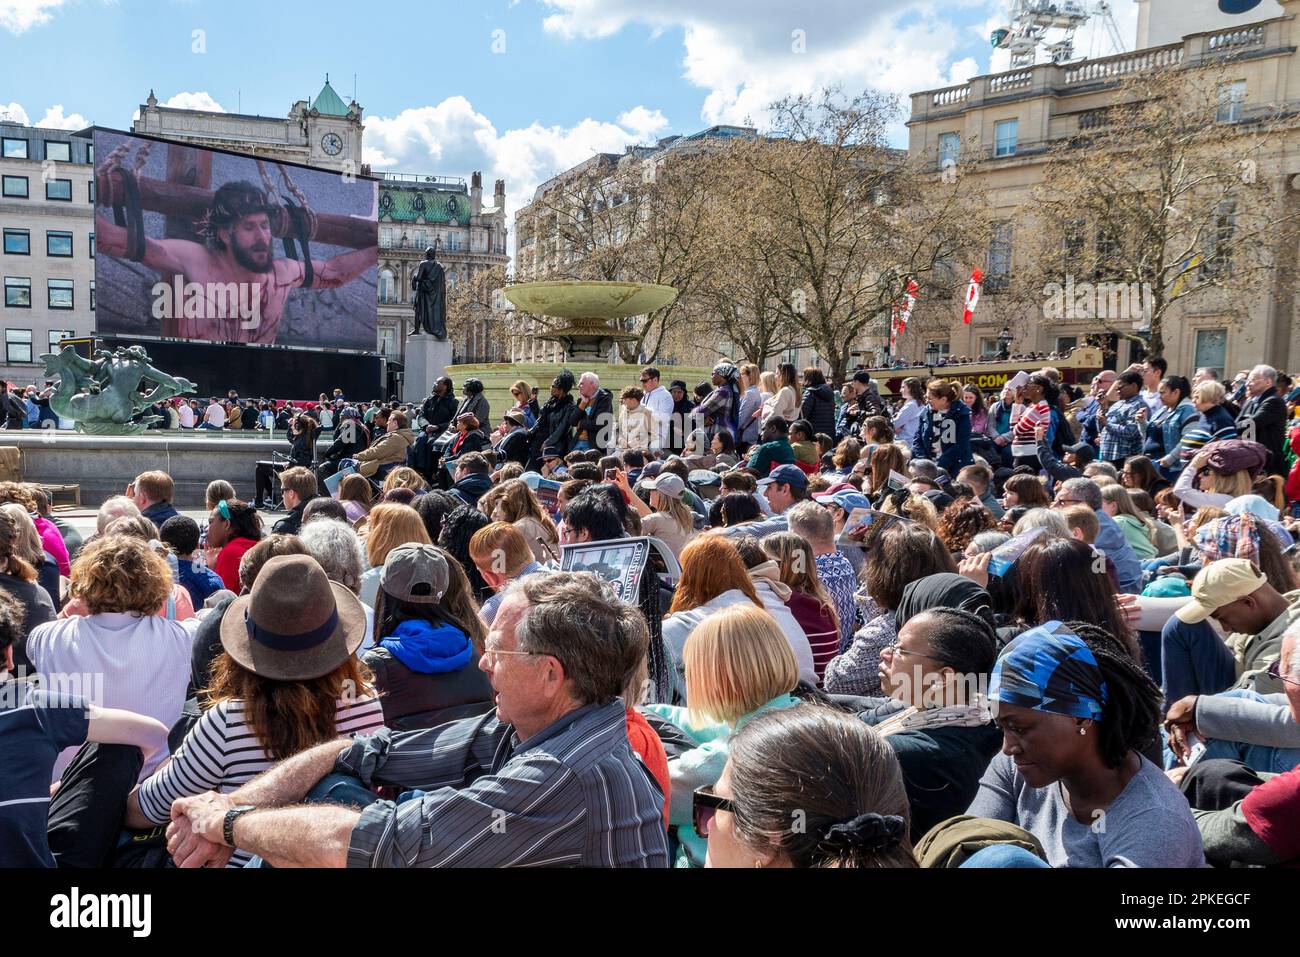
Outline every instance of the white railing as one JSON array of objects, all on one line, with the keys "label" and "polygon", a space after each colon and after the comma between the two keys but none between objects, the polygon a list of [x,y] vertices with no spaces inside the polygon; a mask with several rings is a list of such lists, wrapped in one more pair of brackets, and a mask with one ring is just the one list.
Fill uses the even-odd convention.
[{"label": "white railing", "polygon": [[1065,70],[1065,85],[1069,85],[1108,80],[1149,69],[1175,67],[1184,61],[1184,48],[1182,44],[1169,46],[1085,62]]},{"label": "white railing", "polygon": [[1211,52],[1219,52],[1225,50],[1262,46],[1266,38],[1266,29],[1263,25],[1253,27],[1230,30],[1210,36],[1206,42],[1206,49]]},{"label": "white railing", "polygon": [[937,107],[947,106],[968,101],[970,94],[969,84],[937,91],[932,94],[932,106]]},{"label": "white railing", "polygon": [[1028,87],[1032,86],[1033,76],[1033,70],[995,75],[989,80],[989,93],[999,93]]}]

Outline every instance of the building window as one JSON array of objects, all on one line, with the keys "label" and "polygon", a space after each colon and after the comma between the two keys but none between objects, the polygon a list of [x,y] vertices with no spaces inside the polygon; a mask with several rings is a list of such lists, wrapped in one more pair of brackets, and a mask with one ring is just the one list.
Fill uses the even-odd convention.
[{"label": "building window", "polygon": [[5,329],[6,362],[10,364],[19,363],[29,363],[33,362],[32,353],[32,331],[28,329]]},{"label": "building window", "polygon": [[381,355],[388,356],[393,356],[397,355],[396,344],[396,334],[394,329],[390,328],[379,328],[378,350]]},{"label": "building window", "polygon": [[1206,237],[1201,274],[1201,278],[1205,280],[1229,277],[1232,273],[1234,247],[1232,242],[1235,232],[1237,213],[1235,201],[1228,199],[1219,203],[1216,213],[1213,227]]},{"label": "building window", "polygon": [[88,143],[86,147],[87,161],[86,159],[87,164],[94,165],[94,148],[93,143]]},{"label": "building window", "polygon": [[91,232],[88,238],[88,246],[89,258],[94,259],[96,250],[95,241],[95,233]]},{"label": "building window", "polygon": [[1097,231],[1095,248],[1096,266],[1093,277],[1094,281],[1103,281],[1117,274],[1120,249],[1119,243],[1104,228]]},{"label": "building window", "polygon": [[1218,107],[1217,118],[1218,122],[1233,123],[1238,122],[1243,118],[1244,106],[1247,94],[1247,84],[1245,79],[1228,83],[1220,84],[1218,90]]},{"label": "building window", "polygon": [[5,289],[5,303],[6,307],[25,308],[31,308],[31,279],[24,277],[5,277],[4,281]]},{"label": "building window", "polygon": [[981,359],[994,359],[999,357],[1001,353],[1001,349],[997,337],[981,337],[979,340],[979,354]]},{"label": "building window", "polygon": [[47,200],[64,201],[72,201],[72,183],[70,179],[52,179],[45,182],[46,186],[45,195]]},{"label": "building window", "polygon": [[959,163],[960,159],[961,141],[960,134],[953,132],[939,134],[938,140],[939,162],[941,167],[945,167]]},{"label": "building window", "polygon": [[1078,347],[1078,336],[1058,336],[1055,341],[1056,343],[1055,351],[1059,353],[1067,353]]},{"label": "building window", "polygon": [[96,195],[95,182],[92,178],[87,184],[88,202],[94,204],[96,200]]},{"label": "building window", "polygon": [[48,308],[55,309],[72,309],[74,305],[74,284],[72,280],[51,279],[47,281],[47,300]]},{"label": "building window", "polygon": [[427,233],[423,230],[417,230],[414,235],[414,248],[419,249],[423,249],[427,248]]},{"label": "building window", "polygon": [[5,175],[2,179],[0,190],[5,198],[29,198],[28,178],[24,176],[11,176]]},{"label": "building window", "polygon": [[1221,379],[1224,375],[1226,360],[1227,329],[1202,329],[1196,331],[1194,358],[1195,369],[1206,368],[1215,370]]},{"label": "building window", "polygon": [[1006,288],[1010,280],[1012,263],[1013,227],[1010,223],[994,224],[989,251],[987,275],[983,287],[988,293],[998,293]]},{"label": "building window", "polygon": [[927,342],[925,351],[927,358],[933,354],[939,359],[946,359],[950,354],[950,344],[949,340],[933,340]]},{"label": "building window", "polygon": [[997,122],[995,126],[995,140],[996,144],[995,153],[997,157],[1013,156],[1016,152],[1018,140],[1018,119],[1010,119]]},{"label": "building window", "polygon": [[71,162],[71,146],[70,142],[49,141],[45,141],[45,159],[66,162]]},{"label": "building window", "polygon": [[56,329],[48,331],[48,351],[51,353],[58,353],[61,340],[73,338],[75,334],[72,330],[60,330]]},{"label": "building window", "polygon": [[387,269],[382,269],[379,274],[378,290],[379,294],[379,300],[386,303],[396,301],[395,290],[395,277],[391,270]]},{"label": "building window", "polygon": [[16,255],[30,255],[30,232],[25,229],[15,229],[5,228],[3,232],[3,249],[5,254]]},{"label": "building window", "polygon": [[4,137],[0,149],[3,158],[22,159],[28,158],[28,143],[27,139]]},{"label": "building window", "polygon": [[89,284],[89,289],[90,297],[89,302],[90,308],[93,312],[96,306],[95,289],[96,284],[94,280],[91,280]]},{"label": "building window", "polygon": [[47,231],[47,255],[52,257],[71,258],[73,254],[73,233],[64,231]]}]

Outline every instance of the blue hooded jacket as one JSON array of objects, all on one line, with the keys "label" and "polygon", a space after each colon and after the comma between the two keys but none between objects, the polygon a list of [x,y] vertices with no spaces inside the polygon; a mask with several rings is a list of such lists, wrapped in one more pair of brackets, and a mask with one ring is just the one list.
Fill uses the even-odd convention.
[{"label": "blue hooded jacket", "polygon": [[412,619],[400,623],[391,635],[378,643],[412,671],[423,674],[444,673],[458,671],[465,667],[474,655],[472,644],[468,636],[456,626],[449,624],[438,625],[422,619]]},{"label": "blue hooded jacket", "polygon": [[[913,457],[932,459],[951,476],[955,476],[959,469],[974,462],[970,445],[971,423],[969,409],[959,397],[945,413],[935,413],[927,407],[923,409],[917,434],[913,442]],[[952,422],[951,426],[944,428],[948,421]],[[939,447],[937,456],[935,450],[936,443]]]}]

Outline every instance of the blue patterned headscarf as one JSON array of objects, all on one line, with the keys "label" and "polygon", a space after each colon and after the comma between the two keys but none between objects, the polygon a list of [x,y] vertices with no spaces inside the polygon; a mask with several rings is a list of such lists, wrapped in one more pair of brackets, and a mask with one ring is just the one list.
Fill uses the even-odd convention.
[{"label": "blue patterned headscarf", "polygon": [[1063,628],[1059,622],[1051,622],[1026,632],[1008,644],[994,666],[989,687],[989,698],[993,701],[1023,707],[1042,712],[1095,720],[1099,719],[1107,699],[1106,684],[1094,654],[1081,639]]}]

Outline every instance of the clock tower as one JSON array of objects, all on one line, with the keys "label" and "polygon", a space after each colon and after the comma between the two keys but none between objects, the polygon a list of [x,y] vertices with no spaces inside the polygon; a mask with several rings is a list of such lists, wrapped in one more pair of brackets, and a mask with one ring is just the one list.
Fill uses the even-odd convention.
[{"label": "clock tower", "polygon": [[296,102],[292,115],[297,116],[305,134],[309,165],[361,174],[362,138],[362,109],[355,101],[345,105],[330,83],[327,75],[323,88],[314,100]]}]

